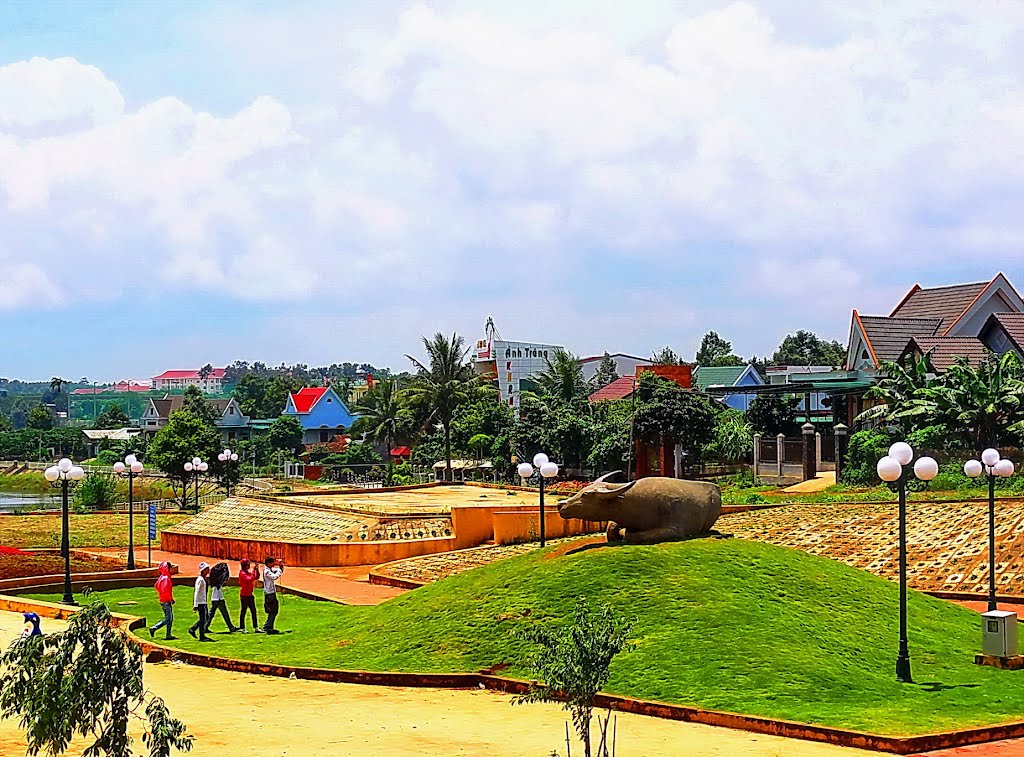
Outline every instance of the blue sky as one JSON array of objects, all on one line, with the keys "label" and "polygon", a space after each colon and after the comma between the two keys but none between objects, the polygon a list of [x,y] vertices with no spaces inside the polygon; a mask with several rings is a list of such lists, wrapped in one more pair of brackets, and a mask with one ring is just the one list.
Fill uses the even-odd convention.
[{"label": "blue sky", "polygon": [[1024,234],[1024,11],[1014,4],[990,2],[878,2],[817,4],[772,2],[453,2],[77,2],[0,3],[0,376],[146,377],[167,369],[240,359],[317,364],[358,359],[402,369],[420,334],[456,330],[475,340],[491,315],[505,337],[563,343],[581,355],[607,350],[645,354],[665,344],[691,356],[704,330],[719,330],[743,355],[770,353],[786,333],[804,327],[845,342],[851,308],[886,313],[909,286],[986,279],[1001,269],[1019,284]]}]

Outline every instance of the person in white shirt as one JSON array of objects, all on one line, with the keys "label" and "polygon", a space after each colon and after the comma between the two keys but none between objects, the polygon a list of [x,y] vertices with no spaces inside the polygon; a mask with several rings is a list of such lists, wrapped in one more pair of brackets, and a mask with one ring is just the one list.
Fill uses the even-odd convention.
[{"label": "person in white shirt", "polygon": [[264,632],[268,634],[278,634],[281,632],[273,627],[279,611],[279,604],[277,594],[277,581],[281,578],[285,567],[284,562],[268,556],[265,561],[265,567],[263,574],[264,606],[267,618],[263,626]]},{"label": "person in white shirt", "polygon": [[197,634],[200,641],[214,641],[207,636],[206,630],[209,620],[207,598],[207,581],[210,571],[210,566],[205,562],[200,562],[199,567],[199,574],[196,579],[193,606],[198,615],[198,619],[188,630],[189,634],[196,638]]}]

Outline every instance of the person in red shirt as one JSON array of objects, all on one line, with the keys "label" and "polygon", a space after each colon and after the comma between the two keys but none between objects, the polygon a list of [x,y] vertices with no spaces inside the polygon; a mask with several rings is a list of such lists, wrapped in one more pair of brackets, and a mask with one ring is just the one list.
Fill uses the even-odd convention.
[{"label": "person in red shirt", "polygon": [[238,627],[241,633],[248,633],[245,629],[245,620],[247,611],[251,612],[254,631],[259,634],[262,630],[257,622],[256,605],[254,595],[254,584],[260,579],[258,565],[247,560],[241,560],[240,569],[238,576],[241,610]]},{"label": "person in red shirt", "polygon": [[163,620],[149,628],[151,637],[155,637],[155,632],[161,628],[166,628],[166,639],[171,640],[175,639],[172,634],[174,597],[173,596],[173,585],[171,577],[171,564],[165,560],[159,567],[159,576],[154,585],[164,616]]}]

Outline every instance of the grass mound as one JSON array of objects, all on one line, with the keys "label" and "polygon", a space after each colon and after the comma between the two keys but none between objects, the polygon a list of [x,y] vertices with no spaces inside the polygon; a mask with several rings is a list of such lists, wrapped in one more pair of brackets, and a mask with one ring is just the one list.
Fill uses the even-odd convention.
[{"label": "grass mound", "polygon": [[[898,684],[894,672],[898,633],[898,586],[870,574],[800,552],[744,540],[696,540],[672,544],[585,549],[565,554],[548,549],[487,565],[417,590],[375,607],[347,607],[284,596],[279,626],[293,633],[276,637],[218,635],[218,644],[199,645],[184,633],[193,620],[190,587],[177,588],[176,645],[218,655],[295,665],[405,671],[470,671],[506,662],[508,675],[523,676],[527,645],[513,638],[510,631],[527,624],[556,621],[570,613],[576,597],[583,594],[611,604],[635,620],[636,650],[615,660],[608,691],[629,696],[896,735],[912,734],[1024,719],[1024,674],[974,666],[973,657],[980,643],[978,614],[950,603],[912,592],[910,600],[910,644],[916,685]],[[99,592],[114,609],[161,617],[152,589]],[[237,596],[229,591],[228,599],[237,619]],[[122,601],[138,602],[135,607],[116,607]]]}]

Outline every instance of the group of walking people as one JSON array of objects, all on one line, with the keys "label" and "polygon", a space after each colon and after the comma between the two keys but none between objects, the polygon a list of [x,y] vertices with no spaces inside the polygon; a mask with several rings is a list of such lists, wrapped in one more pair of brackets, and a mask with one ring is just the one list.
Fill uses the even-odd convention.
[{"label": "group of walking people", "polygon": [[[200,562],[194,590],[193,609],[197,614],[197,620],[187,631],[200,641],[214,641],[208,636],[215,615],[219,610],[229,633],[246,633],[246,617],[250,615],[254,633],[280,634],[274,626],[279,610],[277,583],[286,568],[282,560],[268,556],[262,566],[248,559],[240,561],[238,577],[240,609],[238,625],[233,624],[224,595],[224,588],[230,577],[230,569],[225,561],[212,566],[205,562]],[[172,635],[174,598],[170,563],[165,561],[159,565],[160,575],[154,586],[165,617],[149,629],[152,638],[160,628],[165,629],[165,639],[172,640],[176,638]],[[266,620],[262,626],[258,625],[254,588],[258,582],[262,582]]]}]

